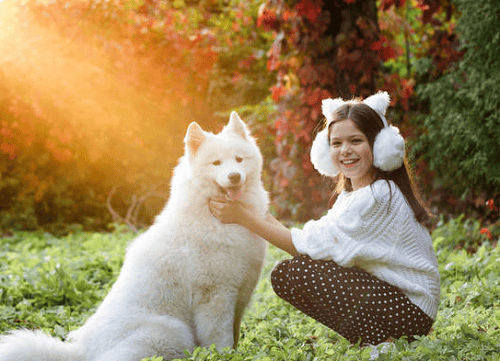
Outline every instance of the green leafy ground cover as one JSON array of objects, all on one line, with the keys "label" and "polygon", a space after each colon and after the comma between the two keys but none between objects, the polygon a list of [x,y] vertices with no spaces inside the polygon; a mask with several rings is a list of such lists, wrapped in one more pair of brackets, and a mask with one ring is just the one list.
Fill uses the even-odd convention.
[{"label": "green leafy ground cover", "polygon": [[[109,234],[80,232],[63,238],[56,238],[48,234],[30,233],[17,233],[11,237],[0,238],[0,334],[15,328],[40,328],[53,335],[64,339],[68,332],[83,324],[106,294],[119,272],[126,246],[135,235],[119,229]],[[404,339],[395,341],[394,347],[379,356],[379,360],[500,360],[500,250],[479,233],[473,222],[459,218],[439,227],[433,234],[442,276],[442,299],[437,320],[430,335],[419,339],[410,345]],[[226,350],[219,352],[213,348],[198,348],[183,360],[370,360],[371,349],[351,345],[337,334],[302,314],[274,295],[270,284],[269,275],[275,263],[287,255],[275,248],[269,248],[264,271],[242,325],[241,338],[238,350]],[[461,245],[467,237],[482,241],[473,252]]]}]

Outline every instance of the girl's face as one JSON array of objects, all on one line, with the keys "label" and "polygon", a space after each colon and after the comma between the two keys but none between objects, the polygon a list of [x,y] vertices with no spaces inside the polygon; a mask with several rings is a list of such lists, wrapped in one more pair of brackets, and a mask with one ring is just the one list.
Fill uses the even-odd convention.
[{"label": "girl's face", "polygon": [[349,119],[335,122],[330,130],[330,153],[334,164],[337,169],[344,174],[345,177],[350,179],[353,189],[356,190],[372,183],[375,177],[375,169],[373,165],[373,159],[372,150],[367,138],[356,126],[354,122]]}]

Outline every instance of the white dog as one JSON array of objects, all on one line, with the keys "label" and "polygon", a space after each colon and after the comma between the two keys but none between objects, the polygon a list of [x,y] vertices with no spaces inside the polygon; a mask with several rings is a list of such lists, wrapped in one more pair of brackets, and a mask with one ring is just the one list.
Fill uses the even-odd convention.
[{"label": "white dog", "polygon": [[168,203],[153,225],[130,244],[118,279],[94,315],[79,329],[70,333],[66,342],[52,338],[39,331],[15,331],[0,338],[0,361],[41,361],[70,360],[135,361],[155,355],[168,359],[185,357],[184,350],[192,350],[197,346],[237,347],[241,319],[259,277],[265,254],[266,242],[240,226],[221,223],[210,214],[208,202],[211,197],[222,194],[239,200],[265,216],[268,206],[268,198],[261,181],[262,157],[255,141],[238,115],[233,111],[229,122],[219,134],[206,133],[194,122],[189,125],[185,139],[185,153],[175,170],[171,183],[171,194]]}]

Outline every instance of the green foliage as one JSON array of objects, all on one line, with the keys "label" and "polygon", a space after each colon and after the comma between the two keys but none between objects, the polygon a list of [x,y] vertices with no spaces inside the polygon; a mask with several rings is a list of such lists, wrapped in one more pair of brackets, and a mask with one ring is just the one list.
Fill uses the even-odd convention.
[{"label": "green foliage", "polygon": [[270,33],[254,26],[257,21],[258,14],[261,1],[242,2],[238,0],[219,1],[219,8],[212,12],[208,24],[218,40],[219,51],[217,60],[210,72],[210,79],[207,99],[215,111],[233,110],[234,108],[250,104],[257,104],[267,97],[274,79],[273,75],[266,71],[267,58],[265,51],[270,45],[273,39]]},{"label": "green foliage", "polygon": [[435,245],[441,249],[456,250],[466,249],[465,250],[470,253],[475,253],[482,244],[486,241],[495,241],[500,234],[498,227],[499,223],[490,226],[491,230],[488,228],[481,228],[481,225],[479,221],[474,219],[467,219],[463,214],[446,222],[446,227],[442,227],[445,222],[443,218],[438,222],[438,228],[434,231]]},{"label": "green foliage", "polygon": [[[444,187],[452,190],[459,196],[470,189],[493,196],[500,191],[500,164],[497,160],[500,152],[500,97],[498,92],[500,81],[500,32],[498,28],[498,19],[500,15],[500,3],[495,0],[486,0],[479,3],[463,0],[458,0],[454,2],[461,14],[457,22],[457,31],[460,35],[464,55],[462,60],[451,70],[435,82],[419,87],[418,94],[430,104],[430,112],[423,121],[425,133],[417,142],[417,146],[425,155],[431,169],[435,172]],[[421,62],[420,72],[427,71],[425,62]]]},{"label": "green foliage", "polygon": [[[20,327],[41,329],[63,339],[67,333],[83,324],[106,294],[119,272],[126,246],[134,235],[118,229],[111,234],[76,233],[60,239],[42,233],[17,233],[12,237],[0,239],[0,332]],[[478,221],[461,218],[442,223],[433,233],[442,281],[442,292],[439,312],[431,334],[410,344],[404,339],[397,340],[379,355],[379,360],[404,360],[408,361],[433,360],[498,360],[500,356],[500,303],[498,299],[500,292],[500,249],[481,236]],[[270,273],[276,262],[289,256],[272,246],[268,252],[262,277],[255,291],[252,303],[243,320],[238,350],[229,349],[218,351],[213,347],[196,349],[182,360],[244,361],[255,360],[370,360],[372,349],[350,344],[337,334],[301,313],[275,295],[270,284]],[[469,238],[483,239],[472,253],[454,246]],[[161,361],[157,356],[147,360]],[[498,234],[495,234],[494,244],[498,241]]]},{"label": "green foliage", "polygon": [[123,232],[119,229],[111,234],[84,233],[79,232],[60,239],[45,233],[17,233],[13,236],[2,238],[0,242],[0,326],[1,330],[20,328],[42,328],[62,338],[71,329],[77,328],[92,313],[95,306],[106,294],[122,265],[124,249],[132,234]]}]

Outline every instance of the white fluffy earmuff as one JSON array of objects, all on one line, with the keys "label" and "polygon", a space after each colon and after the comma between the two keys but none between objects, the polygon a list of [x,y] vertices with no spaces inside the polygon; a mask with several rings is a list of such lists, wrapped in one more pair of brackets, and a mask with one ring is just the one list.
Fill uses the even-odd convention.
[{"label": "white fluffy earmuff", "polygon": [[[385,117],[386,110],[390,102],[390,98],[388,92],[379,92],[362,101],[377,112],[384,124],[384,128],[378,133],[375,139],[373,149],[374,166],[384,171],[392,171],[402,166],[405,154],[405,142],[397,127],[390,126]],[[328,129],[330,124],[333,120],[333,116],[336,110],[341,106],[348,103],[340,98],[334,99],[324,99],[322,102],[322,112],[326,119],[326,125],[324,129],[319,132],[313,142],[310,154],[312,163],[316,170],[326,176],[334,177],[338,174],[338,170],[334,165],[330,153],[328,134]]]},{"label": "white fluffy earmuff", "polygon": [[405,143],[404,139],[401,135],[399,130],[396,126],[389,125],[385,117],[386,111],[390,102],[390,98],[388,92],[379,92],[362,101],[377,112],[383,121],[384,127],[376,136],[373,147],[373,160],[374,166],[384,171],[392,171],[398,169],[403,165],[405,154]]},{"label": "white fluffy earmuff", "polygon": [[334,99],[324,99],[322,102],[322,112],[326,119],[326,127],[318,133],[313,141],[310,153],[311,161],[316,170],[323,175],[333,177],[337,175],[338,171],[334,165],[330,155],[330,149],[328,135],[328,129],[329,125],[333,120],[333,116],[336,110],[346,102],[339,98]]},{"label": "white fluffy earmuff", "polygon": [[333,162],[331,158],[330,151],[328,135],[328,128],[323,128],[316,136],[312,144],[310,154],[311,161],[315,169],[321,174],[327,176],[333,177],[337,175],[338,171]]},{"label": "white fluffy earmuff", "polygon": [[376,136],[373,147],[373,160],[374,166],[384,171],[392,171],[398,169],[403,165],[405,154],[405,142],[397,127],[391,125],[383,128]]}]

